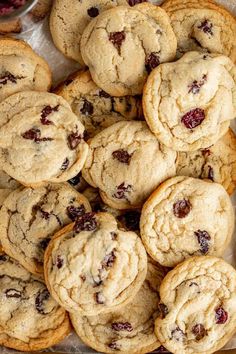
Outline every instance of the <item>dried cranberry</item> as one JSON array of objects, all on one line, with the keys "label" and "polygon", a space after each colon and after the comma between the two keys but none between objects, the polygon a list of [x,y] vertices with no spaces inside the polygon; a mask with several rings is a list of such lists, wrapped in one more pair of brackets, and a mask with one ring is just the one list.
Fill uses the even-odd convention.
[{"label": "dried cranberry", "polygon": [[209,249],[209,242],[211,239],[211,238],[208,232],[204,230],[199,230],[195,232],[194,233],[197,238],[201,248],[201,253],[203,254],[207,254]]},{"label": "dried cranberry", "polygon": [[100,90],[99,93],[99,97],[108,98],[112,97],[111,96],[103,90]]},{"label": "dried cranberry", "polygon": [[111,234],[111,236],[112,240],[116,240],[118,236],[118,234],[114,232],[109,233]]},{"label": "dried cranberry", "polygon": [[84,275],[80,275],[81,280],[84,282],[86,280],[86,276]]},{"label": "dried cranberry", "polygon": [[21,291],[11,288],[12,289],[7,289],[5,292],[7,298],[21,298],[22,295]]},{"label": "dried cranberry", "polygon": [[59,254],[56,259],[56,265],[58,269],[61,269],[63,267],[64,263],[64,260],[63,259]]},{"label": "dried cranberry", "polygon": [[111,349],[120,351],[119,350],[121,349],[120,345],[118,345],[116,341],[112,341],[112,342],[108,344],[108,347]]},{"label": "dried cranberry", "polygon": [[105,299],[101,292],[96,292],[95,295],[95,299],[98,304],[104,304],[105,303]]},{"label": "dried cranberry", "polygon": [[44,238],[46,239],[42,239],[39,243],[39,247],[43,249],[43,250],[47,250],[46,249],[50,241],[50,238]]},{"label": "dried cranberry", "polygon": [[119,31],[121,32],[111,32],[109,35],[109,41],[111,41],[114,46],[117,50],[120,55],[120,51],[122,43],[125,40],[126,36],[126,35],[124,31]]},{"label": "dried cranberry", "polygon": [[133,329],[132,325],[128,322],[113,322],[111,326],[112,330],[117,331],[126,331],[130,332],[134,330]]},{"label": "dried cranberry", "polygon": [[199,108],[195,108],[197,109],[193,109],[188,112],[181,118],[181,122],[189,129],[193,129],[202,123],[202,122],[205,118],[205,111]]},{"label": "dried cranberry", "polygon": [[207,335],[207,331],[203,325],[201,324],[196,324],[196,325],[192,327],[192,333],[194,334],[197,341],[201,340],[201,339]]},{"label": "dried cranberry", "polygon": [[195,94],[199,93],[201,87],[203,86],[207,79],[207,75],[203,75],[201,80],[199,81],[195,80],[188,86],[189,90],[188,93],[192,93]]},{"label": "dried cranberry", "polygon": [[41,114],[41,118],[40,120],[43,125],[50,125],[54,123],[48,119],[47,120],[48,115],[49,115],[53,112],[57,112],[59,108],[59,105],[58,105],[54,107],[48,106],[47,106],[42,110]]},{"label": "dried cranberry", "polygon": [[37,311],[41,314],[45,314],[44,309],[44,303],[50,298],[50,294],[47,289],[42,290],[44,291],[39,291],[36,297],[35,302],[35,306]]},{"label": "dried cranberry", "polygon": [[94,109],[92,103],[91,103],[85,99],[83,101],[83,106],[80,110],[81,113],[87,116],[90,115],[92,115],[94,111]]},{"label": "dried cranberry", "polygon": [[184,336],[184,332],[178,327],[175,328],[175,329],[171,331],[171,335],[172,339],[175,339],[177,341],[182,341]]},{"label": "dried cranberry", "polygon": [[60,169],[61,170],[63,171],[67,169],[69,165],[69,160],[70,159],[66,158],[63,163]]},{"label": "dried cranberry", "polygon": [[9,14],[14,11],[14,7],[9,4],[5,3],[7,4],[0,4],[0,16],[8,15]]},{"label": "dried cranberry", "polygon": [[17,8],[24,5],[26,2],[26,0],[8,0],[13,6]]},{"label": "dried cranberry", "polygon": [[214,172],[212,167],[210,166],[208,166],[208,179],[209,179],[213,181],[214,181]]},{"label": "dried cranberry", "polygon": [[25,139],[32,140],[37,143],[44,141],[51,141],[54,139],[47,137],[41,138],[41,131],[39,129],[33,128],[23,133],[22,136]]},{"label": "dried cranberry", "polygon": [[75,221],[77,217],[82,215],[85,214],[85,209],[84,205],[82,205],[78,207],[72,206],[68,206],[67,209],[67,213],[71,220],[74,221]]},{"label": "dried cranberry", "polygon": [[175,204],[174,202],[173,208],[173,212],[175,216],[179,218],[183,218],[186,217],[189,213],[192,207],[192,206],[189,200],[185,199],[181,200],[178,200]]},{"label": "dried cranberry", "polygon": [[160,303],[158,307],[159,307],[160,315],[161,318],[164,319],[168,313],[168,311],[169,313],[168,308],[165,304],[161,303]]},{"label": "dried cranberry", "polygon": [[117,217],[118,221],[119,221],[124,225],[126,229],[130,231],[134,231],[139,230],[139,226],[141,213],[137,211],[129,211],[125,213],[124,214]]},{"label": "dried cranberry", "polygon": [[154,52],[150,53],[150,54],[146,56],[145,63],[145,67],[147,72],[149,73],[160,64],[160,61],[158,53]]},{"label": "dried cranberry", "polygon": [[131,155],[126,151],[122,149],[119,150],[117,150],[112,153],[113,158],[118,160],[118,161],[122,163],[127,164],[129,165],[131,157],[133,156]]},{"label": "dried cranberry", "polygon": [[213,25],[210,21],[206,19],[207,20],[202,21],[200,25],[197,27],[200,29],[205,33],[207,33],[211,35],[212,37],[213,33],[213,30],[212,32]]},{"label": "dried cranberry", "polygon": [[72,151],[73,150],[77,148],[77,147],[80,143],[83,138],[83,136],[76,131],[77,132],[73,132],[69,134],[67,138],[69,147]]},{"label": "dried cranberry", "polygon": [[4,255],[0,255],[0,261],[5,262],[7,259],[8,258]]},{"label": "dried cranberry", "polygon": [[202,149],[201,151],[203,156],[206,157],[211,155],[211,151],[208,149]]},{"label": "dried cranberry", "polygon": [[87,12],[90,17],[94,18],[98,16],[99,15],[99,11],[97,7],[92,7],[88,9]]},{"label": "dried cranberry", "polygon": [[116,256],[114,252],[116,251],[115,248],[112,252],[105,256],[103,261],[102,262],[102,266],[105,267],[112,267],[116,259]]},{"label": "dried cranberry", "polygon": [[224,324],[228,319],[228,313],[221,307],[220,307],[215,310],[215,316],[216,324]]},{"label": "dried cranberry", "polygon": [[94,212],[88,212],[90,213],[86,213],[83,215],[78,217],[76,221],[74,226],[74,230],[75,232],[88,231],[92,231],[96,229],[98,225],[96,218],[96,216]]},{"label": "dried cranberry", "polygon": [[47,212],[40,208],[40,213],[41,211],[42,218],[48,220],[49,219],[51,214],[48,212]]},{"label": "dried cranberry", "polygon": [[131,6],[135,6],[135,5],[140,3],[147,2],[147,0],[127,0],[129,5]]},{"label": "dried cranberry", "polygon": [[121,183],[118,187],[117,185],[116,191],[113,195],[114,198],[119,199],[127,199],[127,198],[126,194],[130,192],[132,188],[132,186],[128,184],[129,185],[125,186],[125,182]]},{"label": "dried cranberry", "polygon": [[[26,77],[20,76],[15,76],[9,72],[7,70],[0,78],[0,85],[5,85],[9,82],[8,81],[15,84],[18,82],[16,81],[24,78]],[[0,10],[1,12],[1,8]]]},{"label": "dried cranberry", "polygon": [[72,185],[75,186],[80,183],[81,173],[78,174],[74,177],[67,181]]}]

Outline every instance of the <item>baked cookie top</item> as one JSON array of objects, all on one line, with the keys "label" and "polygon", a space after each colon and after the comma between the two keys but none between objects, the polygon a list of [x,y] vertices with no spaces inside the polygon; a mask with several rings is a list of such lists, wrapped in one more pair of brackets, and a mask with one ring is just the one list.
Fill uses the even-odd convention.
[{"label": "baked cookie top", "polygon": [[114,353],[115,350],[123,354],[132,353],[139,354],[149,352],[158,348],[160,344],[154,332],[154,322],[159,314],[158,306],[159,302],[159,288],[164,275],[164,271],[159,265],[148,262],[147,276],[141,288],[132,301],[132,305],[129,304],[116,311],[113,311],[107,314],[86,317],[75,314],[70,315],[72,323],[79,337],[88,345],[99,352],[108,353]]},{"label": "baked cookie top", "polygon": [[16,261],[1,252],[0,257],[0,305],[1,321],[0,344],[17,350],[26,351],[32,351],[39,350],[50,347],[64,338],[70,331],[70,325],[68,316],[65,310],[57,304],[51,296],[42,280],[36,278],[26,270]]},{"label": "baked cookie top", "polygon": [[207,178],[215,182],[222,184],[229,194],[233,193],[236,187],[236,138],[234,133],[230,128],[227,133],[213,145],[208,148],[190,152],[179,152],[178,155],[176,164],[177,168],[177,175],[181,175],[198,178],[205,179]]},{"label": "baked cookie top", "polygon": [[128,209],[141,207],[146,198],[154,191],[159,184],[168,178],[174,176],[176,171],[175,166],[176,153],[160,144],[154,135],[149,130],[145,122],[130,121],[128,122],[119,122],[108,128],[107,128],[90,140],[89,145],[89,153],[84,167],[82,173],[86,181],[91,185],[100,189],[100,193],[102,198],[106,204],[117,209]]},{"label": "baked cookie top", "polygon": [[141,236],[147,251],[154,259],[164,266],[173,267],[185,259],[195,255],[210,255],[221,256],[231,240],[235,222],[234,211],[230,198],[224,188],[219,184],[187,177],[175,177],[163,183],[150,197],[146,202],[142,210],[140,225]]},{"label": "baked cookie top", "polygon": [[28,90],[45,91],[50,89],[52,78],[50,69],[46,61],[34,52],[30,46],[24,41],[11,38],[0,38],[0,102],[9,96],[15,93]]},{"label": "baked cookie top", "polygon": [[43,274],[43,262],[44,252],[52,236],[64,226],[72,222],[79,216],[91,210],[88,200],[81,194],[80,194],[66,183],[59,184],[49,184],[35,189],[29,188],[21,188],[13,192],[3,203],[0,213],[0,230],[2,247],[4,251],[15,259],[32,273],[39,274]]},{"label": "baked cookie top", "polygon": [[167,146],[177,151],[192,151],[202,148],[208,147],[216,142],[228,129],[230,121],[235,118],[236,110],[236,68],[230,59],[225,56],[214,54],[205,54],[197,52],[189,52],[176,62],[162,64],[151,73],[148,79],[144,90],[143,99],[143,107],[146,120],[150,128],[161,142]]},{"label": "baked cookie top", "polygon": [[90,138],[94,136],[103,129],[119,121],[126,120],[138,120],[143,119],[141,103],[141,96],[131,96],[117,97],[111,96],[97,86],[92,79],[88,70],[86,71],[80,71],[69,76],[55,91],[55,93],[63,97],[70,105],[73,111],[85,127],[86,134],[86,138]]},{"label": "baked cookie top", "polygon": [[83,33],[81,41],[81,53],[85,63],[89,68],[93,79],[98,86],[111,95],[118,96],[141,94],[149,72],[160,63],[173,60],[176,54],[176,39],[170,24],[167,14],[159,7],[146,2],[133,7],[121,6],[108,10],[104,12],[90,22]]},{"label": "baked cookie top", "polygon": [[229,57],[234,62],[236,62],[236,45],[235,41],[236,35],[236,21],[233,15],[224,8],[212,1],[206,0],[193,0],[189,1],[185,0],[167,0],[162,4],[162,8],[165,9],[170,18],[173,29],[177,38],[177,56],[179,57],[183,55],[183,53],[194,50],[205,52],[220,53]]},{"label": "baked cookie top", "polygon": [[1,136],[0,145],[0,160],[4,171],[17,180],[26,185],[37,185],[46,182],[63,182],[75,176],[81,169],[85,161],[87,155],[88,147],[83,138],[84,128],[76,116],[71,110],[69,104],[61,97],[50,93],[30,92],[28,91],[15,94],[8,98],[0,104],[0,132]]},{"label": "baked cookie top", "polygon": [[160,287],[161,308],[163,313],[162,319],[158,318],[156,322],[155,332],[158,338],[165,347],[170,351],[174,353],[193,354],[207,354],[214,353],[219,349],[223,347],[235,332],[236,322],[236,270],[222,259],[208,256],[202,257],[193,257],[187,260],[168,273]]},{"label": "baked cookie top", "polygon": [[118,229],[116,221],[113,216],[107,213],[88,213],[77,218],[76,223],[67,226],[56,234],[46,250],[44,261],[44,270],[46,282],[51,293],[58,303],[70,312],[80,315],[94,315],[109,312],[125,305],[131,301],[141,287],[146,275],[147,267],[147,259],[146,252],[139,237],[133,232],[126,232]]}]

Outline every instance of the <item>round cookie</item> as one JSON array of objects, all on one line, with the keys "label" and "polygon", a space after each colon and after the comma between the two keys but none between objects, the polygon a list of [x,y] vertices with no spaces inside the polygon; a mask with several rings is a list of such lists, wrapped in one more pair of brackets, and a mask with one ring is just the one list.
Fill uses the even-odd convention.
[{"label": "round cookie", "polygon": [[50,69],[45,60],[35,53],[29,45],[23,41],[10,38],[0,38],[0,102],[9,96],[15,93],[28,90],[42,91],[46,91],[50,89],[52,78]]},{"label": "round cookie", "polygon": [[128,122],[119,122],[108,128],[107,128],[90,140],[89,145],[89,153],[83,169],[82,174],[86,181],[91,185],[100,189],[100,193],[103,200],[106,204],[116,209],[129,209],[141,207],[143,203],[162,181],[175,175],[176,171],[175,165],[176,153],[160,144],[156,138],[150,131],[145,122],[130,121]]},{"label": "round cookie", "polygon": [[148,263],[148,269],[146,278],[141,288],[132,301],[132,306],[129,304],[116,311],[113,311],[107,314],[86,317],[71,313],[70,317],[77,334],[86,344],[94,349],[98,352],[109,353],[113,353],[117,351],[122,354],[133,353],[138,354],[150,352],[158,348],[160,344],[154,332],[154,322],[159,314],[158,306],[159,302],[159,288],[164,275],[163,269],[158,264]]},{"label": "round cookie", "polygon": [[29,188],[21,188],[13,192],[3,203],[0,213],[0,227],[1,241],[3,249],[7,254],[15,259],[33,274],[43,274],[43,262],[44,252],[52,236],[64,226],[72,222],[79,216],[91,210],[88,200],[84,196],[80,194],[66,183],[62,184],[49,184],[35,189]]},{"label": "round cookie", "polygon": [[193,257],[187,260],[168,273],[161,284],[160,291],[162,318],[158,318],[155,323],[155,333],[162,344],[171,352],[175,354],[210,354],[216,352],[227,343],[236,330],[236,270],[222,259],[208,256],[204,257]]},{"label": "round cookie", "polygon": [[228,129],[231,120],[235,118],[236,110],[236,68],[230,59],[224,56],[213,54],[204,54],[197,52],[189,52],[176,62],[162,64],[152,72],[148,79],[144,90],[143,99],[143,107],[146,120],[151,130],[162,143],[171,148],[177,151],[194,151],[198,149],[208,147],[216,142]]},{"label": "round cookie", "polygon": [[105,11],[96,18],[92,20],[83,33],[81,40],[81,53],[84,61],[89,68],[93,79],[98,86],[111,95],[115,96],[136,95],[142,93],[144,84],[150,71],[161,63],[173,60],[176,54],[176,39],[170,24],[167,14],[159,7],[149,3],[142,3],[133,7],[121,6]]},{"label": "round cookie", "polygon": [[168,267],[173,267],[184,260],[194,255],[210,255],[221,256],[231,240],[234,228],[234,210],[230,199],[226,191],[221,185],[208,181],[204,181],[188,177],[175,177],[163,183],[150,197],[145,204],[142,210],[140,224],[141,237],[146,249],[150,256],[161,264]]},{"label": "round cookie", "polygon": [[61,182],[66,181],[78,174],[84,164],[88,151],[88,147],[83,138],[84,128],[76,116],[71,110],[69,105],[62,97],[49,93],[32,92],[23,92],[13,95],[0,103],[0,161],[5,172],[25,185],[38,185],[47,182]]},{"label": "round cookie", "polygon": [[211,1],[207,0],[202,1],[196,0],[186,1],[188,0],[166,0],[162,6],[170,17],[171,23],[177,39],[177,56],[179,57],[183,55],[183,53],[194,50],[205,52],[218,53],[226,55],[234,62],[236,62],[236,46],[235,42],[236,32],[236,21],[233,15],[224,8]]},{"label": "round cookie", "polygon": [[40,350],[54,345],[63,339],[70,331],[70,325],[68,316],[65,310],[57,304],[51,296],[42,280],[36,278],[26,270],[16,261],[2,253],[0,256],[0,307],[1,321],[0,344],[10,348],[23,351],[23,352]]},{"label": "round cookie", "polygon": [[147,259],[146,252],[139,237],[133,232],[126,232],[118,229],[116,221],[113,216],[107,213],[87,213],[77,219],[75,223],[67,226],[56,234],[50,243],[45,253],[44,264],[44,272],[47,285],[52,295],[65,309],[78,315],[96,315],[100,313],[106,313],[120,308],[130,302],[140,289],[146,276],[147,268]]},{"label": "round cookie", "polygon": [[176,164],[177,168],[177,175],[186,176],[205,179],[206,178],[210,179],[214,182],[222,184],[229,194],[233,193],[236,187],[236,137],[233,131],[230,128],[225,135],[213,145],[208,148],[191,152],[179,152],[178,155]]},{"label": "round cookie", "polygon": [[141,103],[141,99],[139,96],[135,96],[113,97],[102,90],[94,83],[88,70],[86,71],[80,71],[72,75],[56,89],[55,93],[63,97],[70,105],[73,111],[78,117],[81,122],[85,127],[86,133],[86,138],[91,138],[105,128],[119,121],[126,120],[138,120],[143,119]]}]

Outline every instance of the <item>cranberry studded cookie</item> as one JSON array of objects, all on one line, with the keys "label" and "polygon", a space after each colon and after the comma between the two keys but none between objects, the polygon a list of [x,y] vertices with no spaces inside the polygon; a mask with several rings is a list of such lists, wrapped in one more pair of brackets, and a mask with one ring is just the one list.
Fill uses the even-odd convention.
[{"label": "cranberry studded cookie", "polygon": [[228,245],[232,236],[235,222],[233,206],[227,193],[221,185],[208,181],[204,181],[188,177],[175,177],[165,182],[152,194],[143,207],[141,217],[140,224],[141,236],[146,249],[150,256],[164,266],[172,267],[193,255],[208,255],[221,256]]},{"label": "cranberry studded cookie", "polygon": [[158,264],[154,264],[149,262],[147,274],[146,278],[141,288],[132,301],[132,305],[129,304],[116,311],[113,311],[107,314],[86,317],[71,313],[70,317],[77,334],[86,344],[99,352],[106,353],[112,353],[117,352],[121,354],[133,353],[138,354],[146,353],[157,349],[160,345],[154,332],[154,323],[159,314],[158,306],[159,302],[159,288],[164,276],[164,271]]},{"label": "cranberry studded cookie", "polygon": [[85,63],[89,68],[93,79],[98,86],[111,95],[118,96],[141,94],[148,75],[153,68],[164,62],[174,60],[176,53],[176,39],[170,24],[169,19],[165,11],[158,7],[149,3],[143,3],[133,7],[121,6],[105,11],[96,18],[92,20],[83,33],[81,41],[81,53]]},{"label": "cranberry studded cookie", "polygon": [[85,127],[86,134],[86,138],[90,138],[94,136],[103,129],[119,121],[126,120],[139,120],[143,118],[142,114],[141,99],[139,96],[112,97],[97,86],[92,79],[89,71],[80,71],[72,75],[62,84],[58,88],[55,93],[63,97],[70,105],[73,111]]},{"label": "cranberry studded cookie", "polygon": [[40,92],[24,92],[15,94],[3,101],[0,105],[0,160],[3,170],[12,177],[26,185],[38,185],[47,182],[62,182],[68,180],[76,175],[82,168],[88,152],[88,147],[83,138],[84,128],[76,116],[71,110],[69,105],[62,97],[49,93],[41,93]]},{"label": "cranberry studded cookie", "polygon": [[35,53],[28,44],[23,41],[10,38],[0,38],[0,102],[9,96],[15,93],[27,90],[46,91],[50,89],[52,79],[51,76],[51,72],[49,67],[45,60]]},{"label": "cranberry studded cookie", "polygon": [[57,304],[48,291],[44,283],[26,270],[16,261],[2,253],[0,256],[0,314],[1,318],[0,339],[0,344],[10,348],[23,351],[23,352],[40,350],[51,346],[62,340],[70,331],[70,325],[68,316],[65,310]]},{"label": "cranberry studded cookie", "polygon": [[130,122],[119,122],[108,128],[107,128],[90,140],[89,145],[89,153],[82,172],[84,179],[91,185],[100,189],[100,193],[104,202],[115,209],[127,209],[140,208],[149,195],[156,189],[159,184],[168,178],[174,176],[176,172],[175,163],[176,153],[160,144],[154,135],[149,130],[145,122],[128,121]]},{"label": "cranberry studded cookie", "polygon": [[176,164],[177,164],[177,175],[206,179],[207,178],[215,182],[222,184],[229,194],[233,193],[236,187],[236,137],[233,131],[230,128],[225,135],[213,145],[208,148],[190,152],[179,152]]},{"label": "cranberry studded cookie", "polygon": [[147,270],[147,259],[146,252],[139,237],[133,232],[127,232],[118,229],[117,223],[113,216],[107,213],[87,213],[77,218],[75,223],[67,226],[56,234],[46,250],[44,261],[44,268],[46,283],[52,295],[65,309],[78,315],[95,315],[116,310],[130,302],[141,288],[142,284],[145,279]]},{"label": "cranberry studded cookie", "polygon": [[170,17],[171,23],[176,36],[178,45],[177,50],[177,56],[179,57],[183,55],[183,53],[194,50],[205,52],[220,53],[229,57],[234,62],[236,62],[236,45],[235,41],[236,35],[236,21],[233,15],[229,13],[226,9],[218,5],[214,1],[202,0],[166,0],[162,6],[166,11]]},{"label": "cranberry studded cookie", "polygon": [[3,249],[7,254],[15,259],[32,273],[39,274],[43,274],[43,262],[44,252],[53,234],[76,219],[76,217],[82,215],[91,210],[89,203],[86,198],[71,187],[65,182],[60,184],[50,184],[35,189],[29,188],[21,188],[13,192],[4,202],[0,212],[0,227],[1,241]]},{"label": "cranberry studded cookie", "polygon": [[222,348],[236,331],[236,272],[234,268],[223,260],[213,257],[208,256],[206,257],[193,257],[187,260],[168,273],[161,284],[160,291],[162,318],[158,318],[155,323],[155,333],[162,344],[171,352],[175,354],[209,354],[217,352],[221,348]]},{"label": "cranberry studded cookie", "polygon": [[144,90],[143,103],[144,115],[149,126],[160,142],[177,151],[194,151],[201,148],[205,148],[215,143],[223,135],[227,132],[231,120],[235,118],[236,112],[236,68],[230,59],[225,56],[214,54],[205,54],[197,52],[189,52],[176,62],[162,64],[152,72],[148,79]]}]

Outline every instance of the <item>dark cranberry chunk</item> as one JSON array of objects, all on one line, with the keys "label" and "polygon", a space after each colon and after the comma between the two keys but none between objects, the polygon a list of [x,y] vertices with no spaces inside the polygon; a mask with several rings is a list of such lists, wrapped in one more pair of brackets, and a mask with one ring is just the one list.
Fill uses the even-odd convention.
[{"label": "dark cranberry chunk", "polygon": [[202,122],[205,118],[205,111],[199,108],[195,108],[197,109],[193,109],[188,112],[181,118],[181,122],[185,125],[185,127],[189,129],[193,129],[202,123]]},{"label": "dark cranberry chunk", "polygon": [[96,216],[94,212],[88,212],[90,213],[86,213],[83,215],[78,217],[76,221],[74,226],[74,230],[75,232],[88,231],[92,231],[96,229],[98,225],[96,218]]},{"label": "dark cranberry chunk", "polygon": [[11,288],[12,289],[7,289],[5,292],[7,298],[21,298],[22,295],[21,291]]},{"label": "dark cranberry chunk", "polygon": [[71,178],[68,182],[72,185],[75,186],[80,183],[81,173],[77,174],[75,177]]},{"label": "dark cranberry chunk", "polygon": [[192,206],[189,200],[185,199],[181,200],[178,200],[175,204],[174,202],[173,208],[173,212],[175,216],[179,218],[183,218],[186,217],[189,213],[192,207]]},{"label": "dark cranberry chunk", "polygon": [[215,310],[215,316],[216,324],[222,324],[226,323],[226,322],[228,319],[228,313],[221,307],[220,307]]},{"label": "dark cranberry chunk", "polygon": [[211,238],[208,232],[204,230],[199,230],[195,232],[194,233],[197,238],[201,248],[200,250],[202,254],[207,254],[209,250],[209,242],[211,239]]},{"label": "dark cranberry chunk", "polygon": [[145,67],[147,72],[149,73],[160,64],[160,59],[158,53],[154,52],[150,53],[150,54],[146,56],[145,63]]},{"label": "dark cranberry chunk", "polygon": [[77,148],[77,147],[80,143],[83,138],[83,136],[76,131],[77,132],[73,132],[69,134],[67,138],[69,147],[72,151],[73,150]]},{"label": "dark cranberry chunk", "polygon": [[125,182],[122,183],[118,186],[117,187],[116,193],[113,194],[113,197],[117,199],[127,199],[127,198],[126,194],[130,192],[132,187],[132,186],[128,184],[128,185],[125,186]]},{"label": "dark cranberry chunk", "polygon": [[132,155],[129,154],[126,150],[120,149],[121,150],[117,150],[112,153],[113,158],[118,160],[118,161],[122,163],[127,164],[129,165]]},{"label": "dark cranberry chunk", "polygon": [[139,226],[141,213],[139,211],[135,211],[129,211],[117,217],[118,221],[119,221],[124,225],[126,229],[130,231],[134,231],[139,230]]},{"label": "dark cranberry chunk", "polygon": [[92,115],[94,111],[94,108],[91,102],[90,102],[85,99],[83,101],[83,106],[80,110],[81,113],[87,116],[90,115]]},{"label": "dark cranberry chunk", "polygon": [[119,31],[121,32],[111,32],[109,35],[109,41],[111,41],[114,46],[117,50],[120,55],[120,51],[122,43],[125,40],[126,36],[126,35],[124,31]]},{"label": "dark cranberry chunk", "polygon": [[112,322],[111,328],[112,326],[112,330],[117,331],[126,331],[130,332],[134,330],[133,329],[132,325],[128,322],[114,322],[113,324]]},{"label": "dark cranberry chunk", "polygon": [[214,172],[212,167],[210,166],[208,166],[208,179],[209,179],[213,181],[214,181]]},{"label": "dark cranberry chunk", "polygon": [[168,308],[165,304],[161,303],[160,303],[158,307],[159,307],[160,315],[161,318],[164,319],[168,313]]},{"label": "dark cranberry chunk", "polygon": [[54,139],[47,137],[41,138],[41,132],[40,130],[36,128],[33,128],[23,133],[22,136],[23,138],[28,140],[32,140],[37,143],[44,141],[51,141]]},{"label": "dark cranberry chunk", "polygon": [[0,261],[5,262],[7,259],[8,258],[4,255],[0,255]]},{"label": "dark cranberry chunk", "polygon": [[206,157],[211,155],[211,151],[208,149],[202,149],[201,151],[203,156]]},{"label": "dark cranberry chunk", "polygon": [[147,0],[127,0],[129,5],[131,6],[135,6],[135,5],[140,3],[147,2]]},{"label": "dark cranberry chunk", "polygon": [[111,96],[103,90],[100,90],[99,93],[99,97],[108,98],[112,97]]},{"label": "dark cranberry chunk", "polygon": [[105,299],[101,292],[96,292],[95,295],[95,299],[98,304],[104,304],[105,303]]},{"label": "dark cranberry chunk", "polygon": [[113,251],[107,255],[105,257],[102,263],[102,266],[105,267],[112,267],[116,259],[115,251],[117,250],[113,249]]},{"label": "dark cranberry chunk", "polygon": [[111,235],[112,240],[116,240],[118,236],[117,233],[113,232],[110,233]]},{"label": "dark cranberry chunk", "polygon": [[35,306],[37,311],[41,314],[46,314],[44,310],[44,303],[50,298],[50,294],[47,289],[42,290],[44,291],[39,291],[36,297],[35,302]]},{"label": "dark cranberry chunk", "polygon": [[201,80],[199,81],[195,80],[187,87],[189,88],[188,93],[192,93],[195,94],[199,93],[201,87],[203,86],[207,79],[207,75],[203,75]]},{"label": "dark cranberry chunk", "polygon": [[63,267],[64,263],[64,260],[63,259],[59,254],[56,259],[56,265],[58,269],[61,269]]},{"label": "dark cranberry chunk", "polygon": [[212,37],[213,33],[212,28],[213,28],[213,24],[207,19],[203,21],[202,21],[200,25],[197,27],[200,29],[205,33],[210,34]]},{"label": "dark cranberry chunk", "polygon": [[22,79],[25,77],[21,76],[15,76],[9,72],[7,70],[0,78],[0,85],[5,85],[9,82],[8,81],[15,84],[18,82],[16,81]]},{"label": "dark cranberry chunk", "polygon": [[196,340],[198,341],[205,337],[207,335],[207,331],[203,325],[201,324],[196,324],[196,325],[192,327],[192,332],[195,336]]},{"label": "dark cranberry chunk", "polygon": [[171,335],[172,339],[175,339],[177,341],[182,341],[184,337],[185,336],[183,331],[178,327],[175,328],[175,329],[171,331]]},{"label": "dark cranberry chunk", "polygon": [[39,243],[39,247],[44,250],[46,250],[47,247],[50,241],[50,238],[44,238],[46,239],[42,239]]},{"label": "dark cranberry chunk", "polygon": [[8,15],[9,14],[14,11],[14,7],[9,4],[5,3],[7,4],[0,4],[0,16]]},{"label": "dark cranberry chunk", "polygon": [[99,11],[97,7],[92,7],[88,9],[87,12],[90,17],[94,18],[98,16],[99,15]]},{"label": "dark cranberry chunk", "polygon": [[51,214],[48,212],[47,212],[40,208],[40,210],[42,218],[48,220],[49,219]]},{"label": "dark cranberry chunk", "polygon": [[63,163],[60,169],[61,170],[63,171],[67,169],[69,165],[69,160],[70,159],[66,158]]},{"label": "dark cranberry chunk", "polygon": [[118,345],[116,341],[112,341],[112,342],[108,344],[108,347],[111,349],[120,351],[119,350],[121,349],[120,345]]},{"label": "dark cranberry chunk", "polygon": [[43,125],[50,125],[54,123],[48,119],[47,120],[48,115],[49,115],[53,112],[57,112],[59,108],[59,105],[58,105],[54,107],[48,106],[47,106],[42,110],[41,114],[41,118],[40,120]]},{"label": "dark cranberry chunk", "polygon": [[86,276],[84,275],[80,275],[81,280],[84,282],[86,280]]},{"label": "dark cranberry chunk", "polygon": [[75,221],[77,217],[82,215],[85,214],[85,209],[84,205],[82,205],[78,207],[72,206],[68,206],[67,209],[67,213],[71,220],[74,221]]}]

